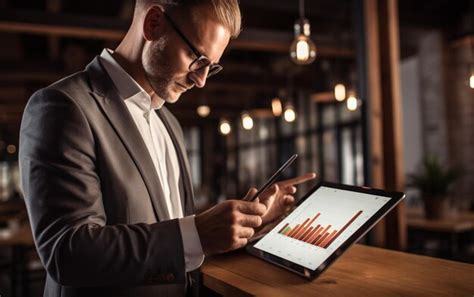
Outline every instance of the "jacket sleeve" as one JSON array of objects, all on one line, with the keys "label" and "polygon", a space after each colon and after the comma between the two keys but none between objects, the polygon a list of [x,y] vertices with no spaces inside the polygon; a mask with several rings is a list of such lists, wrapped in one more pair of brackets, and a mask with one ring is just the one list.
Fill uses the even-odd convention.
[{"label": "jacket sleeve", "polygon": [[20,166],[23,189],[37,249],[48,274],[59,284],[67,286],[124,286],[181,283],[185,283],[185,267],[181,235],[178,220],[173,220],[150,224],[134,224],[108,225],[102,199],[100,179],[96,171],[94,134],[86,117],[79,107],[68,95],[57,89],[48,88],[39,91],[32,96],[24,112],[20,133]]}]

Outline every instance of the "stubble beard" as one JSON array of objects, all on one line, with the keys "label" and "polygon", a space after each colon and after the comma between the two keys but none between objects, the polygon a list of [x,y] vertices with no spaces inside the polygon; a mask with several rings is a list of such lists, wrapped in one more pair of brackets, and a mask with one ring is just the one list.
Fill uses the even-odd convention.
[{"label": "stubble beard", "polygon": [[157,96],[169,103],[173,103],[177,101],[179,97],[173,98],[170,93],[169,89],[172,83],[172,75],[171,66],[168,62],[168,60],[164,54],[167,42],[166,36],[162,36],[161,38],[151,43],[148,49],[143,52],[142,57],[142,62],[146,77],[149,83]]}]

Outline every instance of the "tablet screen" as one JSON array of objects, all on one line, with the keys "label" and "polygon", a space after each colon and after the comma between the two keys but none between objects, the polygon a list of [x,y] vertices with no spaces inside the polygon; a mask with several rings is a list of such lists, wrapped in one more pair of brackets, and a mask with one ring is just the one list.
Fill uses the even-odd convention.
[{"label": "tablet screen", "polygon": [[321,186],[273,229],[255,244],[255,248],[274,255],[300,265],[313,271],[317,268],[352,235],[384,206],[392,198],[383,196]]}]

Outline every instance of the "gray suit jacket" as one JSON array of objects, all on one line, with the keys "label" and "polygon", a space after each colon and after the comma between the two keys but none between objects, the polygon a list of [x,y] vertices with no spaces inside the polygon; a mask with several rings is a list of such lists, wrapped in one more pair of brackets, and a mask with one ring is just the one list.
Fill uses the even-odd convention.
[{"label": "gray suit jacket", "polygon": [[[47,272],[45,296],[143,296],[184,295],[187,280],[181,235],[178,220],[160,221],[156,209],[158,200],[162,198],[163,192],[155,169],[145,144],[124,102],[97,57],[84,70],[40,90],[31,97],[24,112],[20,135],[20,165],[24,194],[37,249]],[[181,169],[180,191],[184,213],[189,216],[194,211],[192,186],[181,128],[172,114],[164,107],[157,112],[168,130],[174,143]]]}]

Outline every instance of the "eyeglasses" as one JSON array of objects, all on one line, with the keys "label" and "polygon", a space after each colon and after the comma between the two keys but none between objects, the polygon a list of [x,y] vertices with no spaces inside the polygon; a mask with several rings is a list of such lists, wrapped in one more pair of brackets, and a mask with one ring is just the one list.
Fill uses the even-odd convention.
[{"label": "eyeglasses", "polygon": [[209,58],[199,52],[186,37],[166,12],[163,12],[166,18],[173,28],[192,51],[196,57],[188,67],[190,71],[195,72],[199,71],[209,66],[209,72],[208,70],[207,78],[211,77],[221,71],[223,68],[221,65],[210,62]]}]

